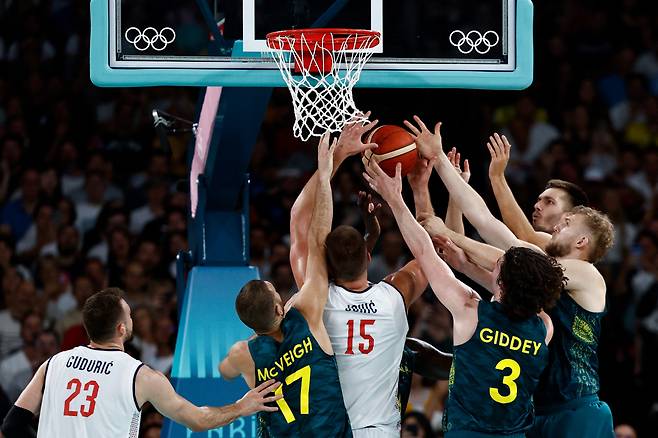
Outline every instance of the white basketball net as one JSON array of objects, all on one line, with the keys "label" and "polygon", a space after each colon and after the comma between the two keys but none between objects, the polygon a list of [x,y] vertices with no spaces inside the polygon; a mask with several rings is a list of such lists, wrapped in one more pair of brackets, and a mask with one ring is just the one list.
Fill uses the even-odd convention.
[{"label": "white basketball net", "polygon": [[[379,35],[366,36],[357,34],[342,37],[344,41],[337,40],[332,33],[324,34],[321,41],[308,41],[303,33],[298,36],[279,36],[267,42],[272,54],[292,95],[295,118],[293,132],[295,136],[306,142],[311,136],[320,136],[327,132],[340,132],[346,123],[363,122],[367,120],[355,105],[352,92],[354,85],[358,82],[363,67],[373,54],[373,48],[379,41]],[[325,57],[332,59],[331,68],[325,70]],[[294,71],[294,65],[300,66],[300,73]],[[290,50],[294,47],[300,47],[304,50]]]}]

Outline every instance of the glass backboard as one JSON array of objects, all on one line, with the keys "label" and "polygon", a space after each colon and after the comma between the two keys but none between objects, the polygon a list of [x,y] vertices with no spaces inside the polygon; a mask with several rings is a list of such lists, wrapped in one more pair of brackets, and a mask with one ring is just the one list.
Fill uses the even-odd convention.
[{"label": "glass backboard", "polygon": [[98,86],[134,86],[165,85],[284,86],[277,66],[266,52],[265,35],[272,31],[313,27],[332,27],[370,29],[381,32],[382,41],[364,70],[357,87],[391,87],[513,89],[526,88],[532,81],[533,50],[532,45],[532,4],[530,0],[151,0],[91,0],[91,79]]}]

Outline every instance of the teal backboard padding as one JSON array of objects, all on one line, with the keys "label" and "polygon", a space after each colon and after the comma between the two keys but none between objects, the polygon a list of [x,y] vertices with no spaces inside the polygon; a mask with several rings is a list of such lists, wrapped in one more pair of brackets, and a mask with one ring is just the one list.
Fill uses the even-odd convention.
[{"label": "teal backboard padding", "polygon": [[[220,406],[235,402],[249,389],[241,377],[228,382],[222,378],[217,367],[235,341],[246,339],[254,333],[240,321],[235,311],[235,299],[240,289],[247,281],[259,278],[258,269],[253,267],[201,267],[193,267],[189,274],[186,292],[183,303],[175,353],[171,376],[172,383],[177,392],[197,405]],[[167,420],[161,436],[170,438],[205,437],[255,437],[256,423],[254,417],[239,419],[233,424],[216,430],[200,433],[193,433],[181,425]]]},{"label": "teal backboard padding", "polygon": [[[228,86],[255,87],[284,87],[285,85],[278,70],[189,68],[172,69],[162,68],[114,68],[110,66],[109,57],[110,50],[109,7],[109,0],[91,0],[91,13],[90,74],[92,82],[98,86],[107,87],[151,86]],[[375,88],[452,88],[495,89],[499,90],[527,88],[533,81],[533,5],[531,0],[517,0],[515,21],[516,27],[516,65],[513,71],[380,70],[364,70],[357,86]],[[234,52],[240,49],[236,46]]]}]

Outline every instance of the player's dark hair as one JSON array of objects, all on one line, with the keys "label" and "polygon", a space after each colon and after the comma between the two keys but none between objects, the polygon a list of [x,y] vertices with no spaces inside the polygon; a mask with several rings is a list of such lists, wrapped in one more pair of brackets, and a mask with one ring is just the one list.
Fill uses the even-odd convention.
[{"label": "player's dark hair", "polygon": [[356,279],[367,269],[367,252],[366,243],[363,237],[354,227],[343,225],[333,230],[326,238],[326,258],[330,278],[334,280],[351,281]]},{"label": "player's dark hair", "polygon": [[90,340],[97,342],[106,342],[114,337],[116,326],[123,316],[123,310],[121,303],[124,294],[121,289],[112,287],[104,289],[88,298],[85,303],[82,310],[83,324]]},{"label": "player's dark hair", "polygon": [[272,329],[276,318],[274,297],[268,288],[267,283],[262,280],[251,280],[242,287],[236,299],[235,305],[237,313],[241,321],[257,333],[266,333]]},{"label": "player's dark hair", "polygon": [[539,252],[528,248],[512,247],[504,255],[500,267],[500,274],[496,280],[502,291],[501,301],[505,314],[512,319],[519,320],[526,319],[542,311],[554,307],[567,281],[563,274],[563,269],[555,259]]},{"label": "player's dark hair", "polygon": [[558,179],[550,179],[546,185],[545,190],[550,188],[554,188],[562,190],[566,193],[568,202],[570,203],[569,208],[581,205],[585,206],[589,206],[589,199],[587,195],[584,190],[577,185],[573,183],[566,181]]}]

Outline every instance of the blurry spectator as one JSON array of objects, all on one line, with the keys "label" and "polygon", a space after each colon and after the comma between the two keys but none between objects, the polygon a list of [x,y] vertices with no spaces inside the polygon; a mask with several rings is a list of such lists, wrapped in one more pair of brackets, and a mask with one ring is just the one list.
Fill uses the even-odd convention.
[{"label": "blurry spectator", "polygon": [[143,361],[154,369],[162,372],[166,374],[170,371],[173,360],[173,341],[175,333],[175,328],[171,318],[164,316],[153,321],[153,337],[156,348],[155,352],[143,351],[142,354]]},{"label": "blurry spectator", "polygon": [[14,256],[15,252],[14,240],[8,235],[0,233],[0,272],[5,273],[13,270],[19,278],[27,279],[31,279],[31,273],[26,267],[17,263]]},{"label": "blurry spectator", "polygon": [[84,271],[86,276],[89,278],[93,286],[93,291],[99,291],[107,287],[108,281],[107,273],[103,264],[99,259],[95,258],[87,258]]},{"label": "blurry spectator", "polygon": [[[535,101],[529,95],[523,95],[516,103],[511,113],[511,118],[505,123],[506,127],[502,130],[509,140],[512,145],[510,156],[510,163],[515,168],[519,169],[519,163],[523,166],[528,166],[535,162],[550,143],[559,137],[559,131],[551,124],[546,119],[545,112],[537,108]],[[521,175],[516,170],[517,177]],[[497,117],[503,117],[502,114]]]},{"label": "blurry spectator", "polygon": [[42,362],[42,358],[36,344],[36,341],[43,328],[43,322],[41,316],[37,313],[29,313],[23,319],[21,325],[20,334],[22,341],[22,345],[20,349],[11,353],[4,359],[0,363],[0,383],[9,398],[12,402],[16,400],[22,391],[29,382],[34,372]]},{"label": "blurry spectator", "polygon": [[658,149],[652,149],[645,152],[642,161],[642,170],[628,177],[626,181],[629,185],[643,195],[648,205],[654,193],[658,191]]},{"label": "blurry spectator", "polygon": [[128,229],[124,227],[116,227],[109,231],[109,239],[108,273],[110,284],[120,284],[123,272],[128,263],[130,258],[131,242],[132,237]]},{"label": "blurry spectator", "polygon": [[297,290],[289,261],[280,261],[272,265],[270,280],[281,297],[284,303],[288,301],[291,296],[295,294]]},{"label": "blurry spectator", "polygon": [[151,278],[160,278],[168,276],[167,275],[166,267],[165,269],[162,264],[163,259],[162,249],[158,243],[154,241],[146,239],[142,239],[137,245],[134,259],[143,266],[145,274],[146,275]]},{"label": "blurry spectator", "polygon": [[621,424],[617,426],[614,428],[615,438],[637,438],[637,434],[634,428],[631,426],[627,424]]},{"label": "blurry spectator", "polygon": [[50,165],[42,169],[40,177],[41,179],[41,194],[44,200],[56,204],[61,197],[61,192],[59,184],[59,180],[56,168]]},{"label": "blurry spectator", "polygon": [[6,224],[10,227],[12,235],[19,242],[32,224],[32,216],[38,201],[40,186],[40,174],[34,169],[27,169],[23,174],[21,182],[20,194],[16,194],[16,198],[14,198],[2,208],[1,217],[2,224]]},{"label": "blurry spectator", "polygon": [[61,272],[55,258],[50,255],[39,260],[37,267],[36,283],[41,297],[46,300],[46,318],[50,324],[54,322],[76,306],[76,302],[72,292],[69,276]]},{"label": "blurry spectator", "polygon": [[79,232],[74,225],[60,225],[57,234],[57,241],[43,247],[41,251],[41,256],[44,257],[50,256],[55,258],[58,266],[70,276],[79,271],[81,267],[80,246]]},{"label": "blurry spectator", "polygon": [[6,135],[0,141],[1,152],[0,161],[0,170],[1,174],[0,181],[0,203],[4,203],[12,193],[18,184],[19,177],[22,170],[22,165],[21,161],[23,152],[23,142],[21,138],[16,136]]},{"label": "blurry spectator", "polygon": [[69,310],[58,319],[55,325],[56,330],[60,337],[69,330],[72,326],[78,326],[82,327],[82,309],[85,302],[95,291],[89,278],[83,275],[79,275],[73,282],[73,295],[76,303],[75,307]]},{"label": "blurry spectator", "polygon": [[626,82],[627,99],[613,106],[610,110],[609,115],[612,126],[616,131],[623,131],[625,127],[631,123],[642,123],[646,122],[646,100],[648,96],[648,86],[646,80],[642,75],[629,75]]},{"label": "blurry spectator", "polygon": [[38,310],[39,306],[35,306],[36,298],[36,291],[34,286],[31,282],[22,280],[16,289],[10,290],[5,289],[5,302],[8,307],[0,312],[0,359],[5,358],[8,353],[22,346],[21,329],[21,322],[30,311]]},{"label": "blurry spectator", "polygon": [[153,316],[150,308],[144,305],[133,307],[132,315],[134,323],[133,332],[133,337],[131,342],[140,352],[140,359],[145,361],[145,358],[151,358],[155,357],[157,350],[154,340],[153,331]]},{"label": "blurry spectator", "polygon": [[56,236],[55,211],[54,205],[46,202],[40,202],[34,207],[33,217],[34,221],[28,229],[21,240],[18,241],[16,250],[20,258],[27,263],[31,263],[40,253],[44,247],[55,242]]},{"label": "blurry spectator", "polygon": [[96,257],[106,264],[108,260],[110,250],[109,239],[112,229],[119,228],[129,229],[129,213],[121,201],[115,200],[104,204],[96,220],[95,226],[85,234],[84,239],[83,251],[85,251],[89,257]]},{"label": "blurry spectator", "polygon": [[145,276],[143,265],[136,261],[131,261],[126,265],[122,279],[123,288],[125,292],[125,299],[132,308],[146,304],[147,298],[145,289],[147,280]]},{"label": "blurry spectator", "polygon": [[150,180],[146,185],[146,189],[147,203],[141,207],[133,211],[130,216],[131,232],[136,235],[140,234],[147,223],[163,215],[164,213],[164,201],[167,194],[168,187],[164,180]]},{"label": "blurry spectator", "polygon": [[425,415],[419,412],[410,412],[403,416],[401,428],[401,438],[433,438],[435,435],[429,422]]},{"label": "blurry spectator", "polygon": [[269,244],[267,241],[265,229],[255,226],[250,230],[250,264],[259,268],[262,278],[266,279],[270,277],[269,250]]},{"label": "blurry spectator", "polygon": [[61,173],[61,179],[62,191],[65,196],[69,196],[83,189],[85,180],[84,172],[80,166],[79,147],[70,139],[65,139],[56,147],[55,154],[55,161]]},{"label": "blurry spectator", "polygon": [[401,269],[404,265],[406,260],[406,256],[404,250],[405,244],[399,232],[397,230],[393,231],[388,231],[384,233],[381,239],[381,251],[373,257],[368,267],[368,279],[373,282],[379,282],[388,275]]}]

